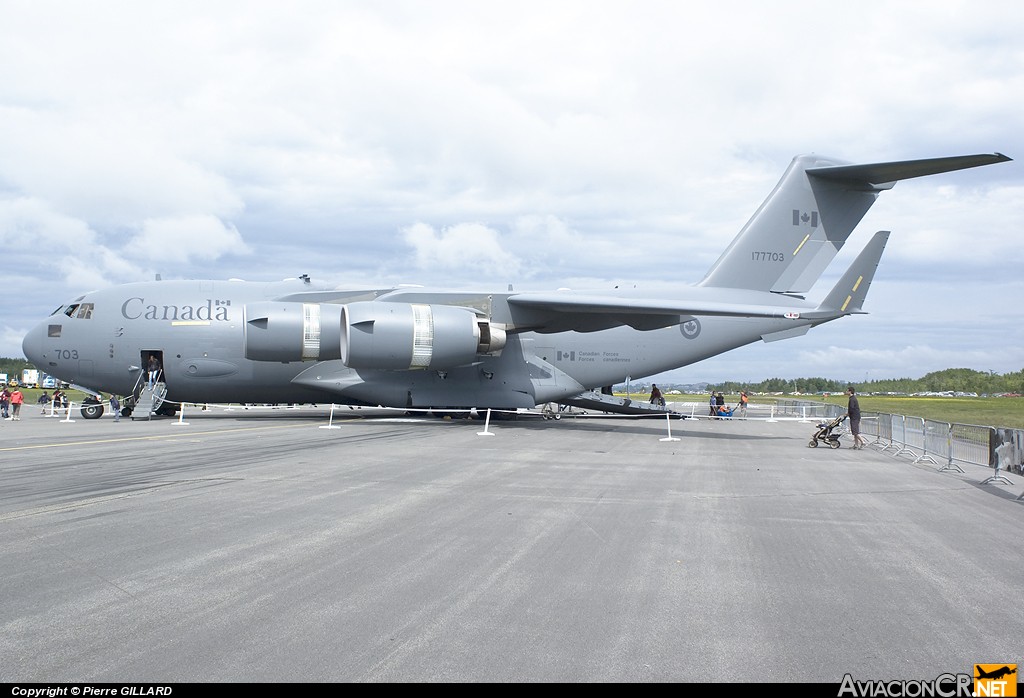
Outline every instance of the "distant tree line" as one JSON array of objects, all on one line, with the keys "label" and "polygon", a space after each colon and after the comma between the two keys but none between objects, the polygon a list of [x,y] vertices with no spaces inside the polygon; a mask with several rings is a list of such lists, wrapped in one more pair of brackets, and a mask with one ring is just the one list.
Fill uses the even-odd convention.
[{"label": "distant tree line", "polygon": [[13,358],[0,357],[0,373],[6,373],[10,376],[20,378],[22,369],[27,368],[36,368],[24,358],[17,359]]},{"label": "distant tree line", "polygon": [[728,381],[707,386],[709,390],[735,393],[741,390],[770,393],[778,392],[789,393],[843,393],[849,385],[854,385],[859,393],[885,393],[958,392],[984,394],[1016,393],[1024,395],[1024,370],[1003,374],[963,368],[954,368],[930,373],[918,379],[904,378],[863,381],[840,381],[817,377],[792,379],[772,378],[757,383]]}]

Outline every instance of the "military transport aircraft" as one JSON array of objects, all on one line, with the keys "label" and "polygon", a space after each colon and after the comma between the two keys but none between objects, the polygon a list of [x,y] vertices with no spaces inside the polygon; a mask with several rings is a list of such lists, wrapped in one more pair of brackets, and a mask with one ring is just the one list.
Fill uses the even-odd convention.
[{"label": "military transport aircraft", "polygon": [[[852,164],[813,155],[796,156],[777,186],[699,283],[656,298],[638,291],[460,292],[419,288],[341,289],[315,285],[307,276],[275,283],[191,280],[136,283],[86,293],[63,305],[24,337],[24,355],[43,371],[82,388],[127,396],[127,408],[173,414],[177,402],[331,403],[409,408],[531,408],[547,402],[565,402],[589,390],[678,368],[759,340],[769,342],[804,335],[811,327],[862,311],[863,302],[889,233],[877,232],[835,286],[817,305],[804,298],[880,193],[900,180],[1008,161],[1009,157],[995,153],[873,164]],[[147,383],[147,365],[154,357],[162,367],[151,386]],[[83,416],[100,417],[102,404],[85,405]]]}]

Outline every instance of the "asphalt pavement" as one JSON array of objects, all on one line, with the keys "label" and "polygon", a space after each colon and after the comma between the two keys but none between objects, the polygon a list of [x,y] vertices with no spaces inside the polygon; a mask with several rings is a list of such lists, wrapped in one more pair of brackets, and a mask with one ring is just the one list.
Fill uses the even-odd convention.
[{"label": "asphalt pavement", "polygon": [[1024,573],[1022,482],[982,484],[992,471],[970,466],[964,474],[869,449],[807,448],[815,425],[801,422],[525,417],[514,421],[449,419],[376,410],[190,408],[180,419],[120,420],[43,415],[26,405],[21,421],[0,421],[0,682],[413,682],[663,682],[839,682],[847,673],[857,680],[932,679],[943,673],[969,673],[975,664],[1024,662],[1024,616],[1018,612]]}]

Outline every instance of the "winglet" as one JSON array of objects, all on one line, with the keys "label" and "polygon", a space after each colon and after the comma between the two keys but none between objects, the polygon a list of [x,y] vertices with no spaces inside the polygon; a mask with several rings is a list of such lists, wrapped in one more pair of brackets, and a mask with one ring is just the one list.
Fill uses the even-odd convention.
[{"label": "winglet", "polygon": [[862,306],[889,236],[889,231],[878,231],[872,238],[868,245],[864,248],[828,295],[817,308],[818,313],[830,313],[833,317],[863,312]]}]

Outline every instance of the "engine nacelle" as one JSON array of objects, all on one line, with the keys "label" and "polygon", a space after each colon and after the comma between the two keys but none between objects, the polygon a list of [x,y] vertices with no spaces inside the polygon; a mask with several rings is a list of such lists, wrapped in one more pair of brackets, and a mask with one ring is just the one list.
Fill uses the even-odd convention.
[{"label": "engine nacelle", "polygon": [[344,306],[341,316],[341,360],[350,368],[390,369],[394,370],[423,369],[443,370],[471,363],[480,355],[500,351],[506,344],[505,330],[467,308],[451,306],[384,302],[354,302]]},{"label": "engine nacelle", "polygon": [[340,358],[342,305],[267,301],[247,304],[245,310],[244,352],[247,359],[258,361],[274,361],[281,362],[330,360]]}]

